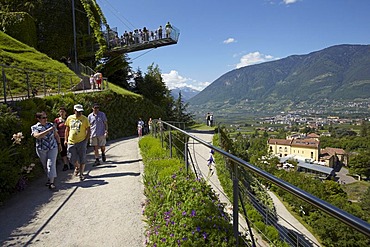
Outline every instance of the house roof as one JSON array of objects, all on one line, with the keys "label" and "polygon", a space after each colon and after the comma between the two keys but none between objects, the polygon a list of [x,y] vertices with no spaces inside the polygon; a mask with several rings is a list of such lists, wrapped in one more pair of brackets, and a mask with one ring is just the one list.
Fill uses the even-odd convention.
[{"label": "house roof", "polygon": [[321,172],[328,175],[332,174],[333,170],[334,169],[329,167],[318,165],[306,163],[300,163],[302,162],[298,163],[298,167],[302,167],[308,169],[316,171]]},{"label": "house roof", "polygon": [[310,138],[306,139],[294,139],[291,145],[291,146],[302,147],[307,147],[318,148],[320,142],[318,140]]},{"label": "house roof", "polygon": [[305,138],[307,139],[293,139],[289,140],[285,139],[270,139],[268,140],[268,144],[275,145],[282,145],[299,147],[316,148],[318,148],[320,143],[318,140],[310,138]]},{"label": "house roof", "polygon": [[268,144],[284,145],[291,145],[291,142],[294,140],[280,139],[269,139],[268,142]]},{"label": "house roof", "polygon": [[343,149],[337,148],[325,147],[327,148],[321,149],[320,153],[323,154],[336,155],[336,154],[339,155],[345,155],[346,153]]},{"label": "house roof", "polygon": [[312,138],[317,138],[321,137],[317,134],[315,133],[311,133],[307,135],[307,137]]}]

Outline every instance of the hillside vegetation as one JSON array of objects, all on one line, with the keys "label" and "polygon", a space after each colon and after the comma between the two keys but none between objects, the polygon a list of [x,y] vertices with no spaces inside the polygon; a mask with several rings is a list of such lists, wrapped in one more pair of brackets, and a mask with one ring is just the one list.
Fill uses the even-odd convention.
[{"label": "hillside vegetation", "polygon": [[311,107],[324,108],[338,108],[338,102],[345,104],[352,101],[362,102],[370,100],[370,49],[370,45],[338,45],[304,55],[296,55],[270,62],[248,66],[233,70],[223,75],[201,92],[190,100],[190,109],[203,115],[208,111],[216,111],[220,114],[227,115],[249,113],[285,111],[295,109],[302,109]]},{"label": "hillside vegetation", "polygon": [[[6,78],[6,91],[7,95],[17,96],[18,95],[27,95],[27,90],[31,91],[35,89],[41,92],[46,88],[48,93],[56,92],[60,89],[61,92],[68,92],[72,86],[76,85],[81,79],[64,64],[52,59],[46,55],[29,46],[24,44],[2,32],[0,32],[0,65],[4,70]],[[3,97],[3,92],[0,97]]]}]

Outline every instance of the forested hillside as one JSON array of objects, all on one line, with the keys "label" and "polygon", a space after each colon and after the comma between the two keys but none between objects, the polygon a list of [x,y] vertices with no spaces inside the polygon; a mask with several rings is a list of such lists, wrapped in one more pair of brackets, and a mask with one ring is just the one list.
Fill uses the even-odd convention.
[{"label": "forested hillside", "polygon": [[343,101],[347,102],[357,100],[370,100],[370,94],[370,45],[338,45],[304,55],[296,55],[270,62],[248,66],[230,71],[219,78],[197,95],[190,100],[191,109],[197,109],[200,105],[211,110],[222,109],[226,111],[232,108],[254,108],[249,111],[266,109],[264,110],[284,110],[289,109],[299,104],[318,105],[326,102]]}]

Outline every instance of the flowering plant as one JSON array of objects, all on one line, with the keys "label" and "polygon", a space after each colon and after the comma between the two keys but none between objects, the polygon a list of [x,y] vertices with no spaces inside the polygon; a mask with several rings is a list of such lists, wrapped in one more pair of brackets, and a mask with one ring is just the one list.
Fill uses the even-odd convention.
[{"label": "flowering plant", "polygon": [[[31,174],[31,172],[35,167],[34,163],[29,162],[33,157],[29,154],[31,151],[29,147],[31,143],[25,143],[25,145],[22,145],[22,140],[24,137],[22,132],[14,133],[11,139],[13,141],[11,145],[2,149],[0,155],[0,190],[1,194],[0,198],[0,202],[6,198],[16,190],[24,190],[27,184],[28,179]],[[30,163],[30,165],[22,165],[26,163]]]}]

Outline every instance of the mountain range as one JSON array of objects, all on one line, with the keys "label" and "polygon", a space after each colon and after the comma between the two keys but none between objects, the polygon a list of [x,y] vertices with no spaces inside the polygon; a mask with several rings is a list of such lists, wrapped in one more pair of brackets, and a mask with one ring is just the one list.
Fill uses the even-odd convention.
[{"label": "mountain range", "polygon": [[227,72],[212,83],[205,89],[189,100],[189,111],[197,115],[203,115],[207,112],[213,112],[217,115],[225,115],[243,113],[269,113],[299,109],[312,107],[318,110],[326,105],[325,110],[335,110],[339,106],[345,106],[353,101],[362,103],[370,101],[370,45],[338,45],[304,55],[293,55],[282,59],[244,67]]},{"label": "mountain range", "polygon": [[180,87],[172,89],[171,90],[171,95],[175,98],[173,99],[178,99],[179,95],[180,91],[181,93],[182,99],[185,103],[186,102],[193,97],[199,93],[200,91],[194,89],[186,86],[182,87]]}]

